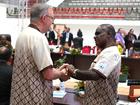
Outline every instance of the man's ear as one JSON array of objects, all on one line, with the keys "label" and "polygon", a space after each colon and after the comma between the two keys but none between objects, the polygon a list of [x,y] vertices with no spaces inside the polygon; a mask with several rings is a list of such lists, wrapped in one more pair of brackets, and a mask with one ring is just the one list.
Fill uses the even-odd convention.
[{"label": "man's ear", "polygon": [[47,21],[46,20],[47,18],[45,16],[41,16],[40,19],[43,23]]}]

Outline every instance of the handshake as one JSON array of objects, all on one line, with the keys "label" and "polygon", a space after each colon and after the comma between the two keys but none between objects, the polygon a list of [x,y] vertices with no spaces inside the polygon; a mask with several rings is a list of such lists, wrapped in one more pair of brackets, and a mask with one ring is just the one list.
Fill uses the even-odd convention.
[{"label": "handshake", "polygon": [[63,64],[60,68],[59,66],[60,74],[61,74],[60,79],[61,81],[65,81],[69,79],[70,79],[70,77],[74,75],[75,71],[75,67],[73,65],[67,64]]}]

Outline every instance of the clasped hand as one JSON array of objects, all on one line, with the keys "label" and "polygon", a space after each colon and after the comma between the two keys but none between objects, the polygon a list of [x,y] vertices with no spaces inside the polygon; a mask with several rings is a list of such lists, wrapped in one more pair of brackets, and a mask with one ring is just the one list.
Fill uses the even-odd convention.
[{"label": "clasped hand", "polygon": [[61,71],[61,75],[60,79],[61,81],[65,81],[69,79],[70,79],[70,78],[73,74],[75,69],[73,65],[68,64],[64,64],[58,69]]}]

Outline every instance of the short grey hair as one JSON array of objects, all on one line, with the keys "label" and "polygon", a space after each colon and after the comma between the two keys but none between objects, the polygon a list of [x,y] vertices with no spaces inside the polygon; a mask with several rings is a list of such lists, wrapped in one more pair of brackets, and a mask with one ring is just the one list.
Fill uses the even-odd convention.
[{"label": "short grey hair", "polygon": [[31,21],[35,20],[33,21],[40,19],[41,16],[44,16],[48,14],[48,9],[53,7],[51,7],[51,6],[46,4],[38,3],[39,4],[34,4],[31,9],[30,14],[30,19]]},{"label": "short grey hair", "polygon": [[98,35],[105,32],[106,33],[112,37],[114,40],[115,38],[115,36],[116,34],[114,26],[113,26],[110,24],[103,24],[99,25],[100,26],[96,29],[95,34],[96,35]]}]

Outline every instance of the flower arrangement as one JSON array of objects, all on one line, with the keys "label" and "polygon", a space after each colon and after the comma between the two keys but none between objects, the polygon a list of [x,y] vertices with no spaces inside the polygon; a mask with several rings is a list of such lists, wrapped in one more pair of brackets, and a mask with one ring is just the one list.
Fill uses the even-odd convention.
[{"label": "flower arrangement", "polygon": [[81,54],[81,50],[80,49],[72,48],[71,47],[70,52],[72,55],[80,55]]},{"label": "flower arrangement", "polygon": [[84,81],[80,81],[76,82],[77,84],[75,87],[76,90],[81,91],[82,90],[83,92],[84,88]]},{"label": "flower arrangement", "polygon": [[78,81],[77,83],[76,81],[77,85],[75,86],[75,90],[78,92],[76,94],[81,97],[84,97],[85,93],[85,86],[83,85],[85,85],[84,81]]}]

